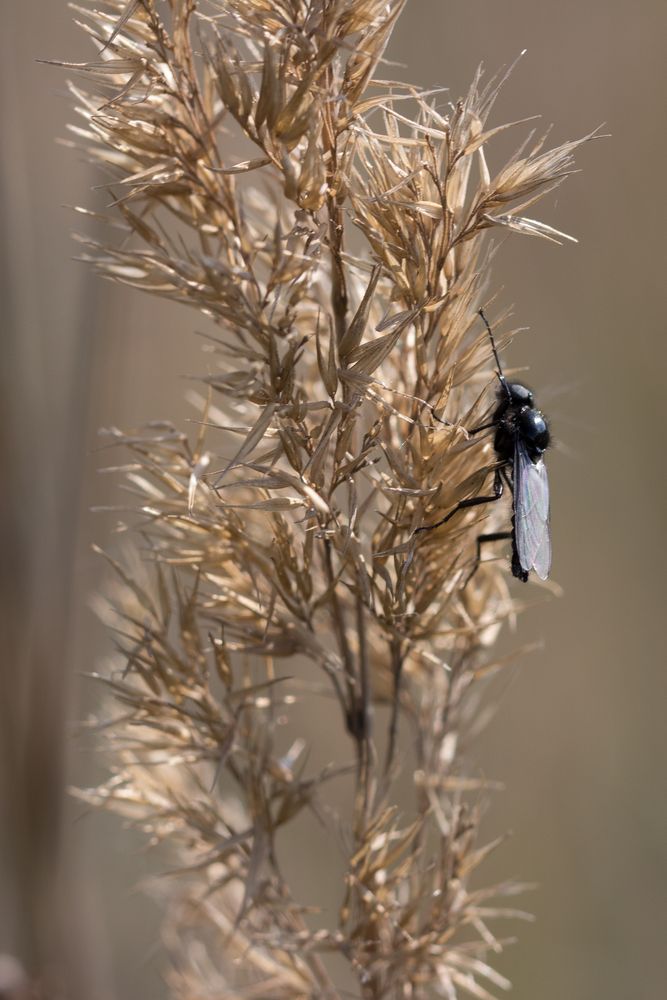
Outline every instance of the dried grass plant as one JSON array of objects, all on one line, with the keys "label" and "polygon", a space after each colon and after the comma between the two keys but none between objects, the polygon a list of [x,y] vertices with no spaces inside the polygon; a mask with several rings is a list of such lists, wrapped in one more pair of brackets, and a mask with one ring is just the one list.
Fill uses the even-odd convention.
[{"label": "dried grass plant", "polygon": [[[93,62],[75,66],[76,141],[103,169],[113,203],[103,217],[113,234],[104,245],[87,242],[83,254],[103,276],[190,306],[211,321],[196,434],[159,422],[137,433],[108,432],[130,455],[124,471],[133,500],[133,550],[116,566],[118,583],[103,611],[115,634],[117,659],[102,677],[111,698],[102,729],[111,765],[110,780],[83,797],[132,819],[157,844],[166,843],[180,877],[164,881],[169,991],[180,1000],[296,1000],[300,998],[486,998],[509,985],[489,961],[503,946],[494,921],[517,915],[509,900],[517,884],[480,887],[470,879],[492,847],[477,840],[481,781],[466,772],[460,746],[477,724],[483,679],[501,669],[490,650],[501,624],[514,611],[505,559],[485,560],[471,578],[481,522],[507,524],[508,509],[477,508],[462,512],[432,533],[413,534],[488,484],[496,460],[490,437],[469,435],[494,406],[493,362],[477,309],[490,297],[490,230],[511,231],[559,241],[562,235],[523,213],[571,172],[576,141],[552,148],[531,133],[505,165],[492,171],[488,149],[500,127],[488,123],[502,79],[475,78],[466,96],[450,106],[441,95],[384,78],[383,52],[406,0],[118,0],[74,7],[98,52]],[[282,869],[280,844],[305,811],[320,818],[345,869],[338,914],[315,912],[301,904]],[[339,712],[347,734],[338,760],[320,772],[309,770],[306,741],[295,728],[295,713],[323,711]],[[350,815],[332,819],[328,783],[342,774],[350,784]],[[409,773],[410,805],[398,809],[400,771]]]}]

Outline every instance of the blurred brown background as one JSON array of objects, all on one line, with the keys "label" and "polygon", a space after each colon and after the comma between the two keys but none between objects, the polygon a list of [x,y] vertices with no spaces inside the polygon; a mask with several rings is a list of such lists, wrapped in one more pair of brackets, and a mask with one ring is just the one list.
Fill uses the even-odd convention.
[{"label": "blurred brown background", "polygon": [[[514,876],[540,883],[527,903],[537,916],[502,962],[520,1000],[652,1000],[664,995],[667,838],[664,621],[665,307],[660,285],[664,269],[664,75],[665,3],[605,0],[535,4],[532,0],[414,0],[401,21],[388,56],[406,66],[386,72],[425,85],[446,84],[453,100],[465,91],[480,59],[491,73],[527,49],[493,113],[495,123],[540,113],[557,141],[582,135],[603,122],[613,137],[586,146],[577,157],[582,170],[542,206],[536,215],[579,238],[579,245],[560,248],[518,236],[505,242],[494,277],[519,324],[532,328],[511,349],[514,362],[527,365],[562,447],[550,455],[556,580],[565,589],[561,600],[536,601],[505,646],[542,639],[545,649],[525,656],[476,752],[480,768],[507,785],[489,809],[487,832],[515,832],[486,868],[485,878]],[[0,42],[0,274],[2,342],[0,377],[1,537],[0,610],[0,949],[39,965],[66,956],[72,996],[87,1000],[165,997],[156,945],[158,908],[134,891],[136,880],[152,868],[139,842],[114,821],[96,815],[77,822],[81,810],[64,803],[63,784],[93,781],[99,765],[71,741],[72,721],[94,706],[95,693],[77,675],[93,669],[107,642],[86,606],[102,568],[90,553],[90,540],[108,541],[114,518],[88,514],[90,505],[109,502],[109,480],[97,475],[96,428],[160,417],[182,421],[188,416],[182,375],[201,369],[196,315],[103,283],[71,258],[77,253],[68,233],[76,221],[63,205],[91,202],[90,185],[100,182],[75,153],[54,144],[71,118],[61,71],[36,64],[36,58],[86,59],[90,53],[63,0],[4,0]],[[304,844],[300,859],[314,878],[322,862]]]}]

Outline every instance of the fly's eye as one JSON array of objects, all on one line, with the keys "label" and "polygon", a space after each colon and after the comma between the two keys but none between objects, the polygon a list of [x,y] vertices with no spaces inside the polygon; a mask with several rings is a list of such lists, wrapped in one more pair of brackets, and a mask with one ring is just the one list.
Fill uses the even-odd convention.
[{"label": "fly's eye", "polygon": [[527,406],[532,408],[534,404],[533,394],[527,387],[519,383],[508,383],[507,388],[511,397],[512,403],[519,406]]}]

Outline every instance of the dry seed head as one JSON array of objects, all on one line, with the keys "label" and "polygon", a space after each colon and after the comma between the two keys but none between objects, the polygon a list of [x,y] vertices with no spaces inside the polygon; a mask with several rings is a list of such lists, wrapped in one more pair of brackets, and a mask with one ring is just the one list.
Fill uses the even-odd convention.
[{"label": "dry seed head", "polygon": [[[72,137],[104,169],[111,205],[100,216],[113,227],[105,244],[84,241],[84,255],[104,276],[192,306],[208,319],[206,376],[196,402],[201,429],[193,441],[168,424],[114,437],[130,454],[127,478],[142,569],[115,564],[119,582],[104,612],[117,644],[116,664],[102,679],[122,716],[106,730],[113,771],[107,784],[83,794],[88,800],[131,816],[154,841],[168,843],[182,879],[170,890],[165,942],[174,959],[169,987],[176,998],[338,998],[328,956],[345,961],[364,998],[485,996],[507,985],[486,960],[502,946],[488,922],[516,912],[501,901],[516,885],[473,890],[468,879],[488,851],[475,845],[483,784],[465,773],[459,747],[477,712],[480,679],[498,669],[488,648],[512,608],[503,561],[485,562],[468,582],[481,529],[504,521],[506,510],[465,510],[431,535],[413,533],[484,488],[496,460],[489,438],[469,435],[493,407],[493,378],[486,336],[476,314],[489,283],[488,229],[499,227],[556,240],[563,234],[521,213],[571,171],[575,142],[545,152],[540,142],[493,169],[495,129],[487,124],[500,84],[476,78],[464,99],[446,109],[436,95],[375,78],[403,0],[232,0],[115,2],[75,7],[96,48],[94,61],[77,67],[72,93],[82,119]],[[346,870],[340,915],[306,914],[283,875],[278,842],[300,813],[311,810],[329,826],[328,781],[347,775],[352,815],[338,820]],[[335,698],[347,736],[337,765],[312,771],[292,714],[295,699],[310,705],[316,689]],[[414,748],[414,815],[396,809],[397,738],[409,728]],[[388,730],[374,709],[390,706]]]}]

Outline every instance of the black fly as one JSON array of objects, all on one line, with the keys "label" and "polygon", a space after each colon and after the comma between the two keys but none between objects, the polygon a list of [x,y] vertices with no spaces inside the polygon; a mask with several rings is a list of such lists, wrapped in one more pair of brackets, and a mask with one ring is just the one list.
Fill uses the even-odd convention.
[{"label": "black fly", "polygon": [[494,475],[493,495],[463,500],[445,517],[435,524],[418,528],[415,533],[436,528],[448,521],[460,510],[499,500],[506,483],[512,495],[512,531],[482,535],[478,539],[478,560],[481,544],[508,538],[512,540],[512,574],[525,583],[532,570],[542,579],[548,578],[551,564],[551,545],[549,527],[549,492],[547,474],[543,456],[550,441],[548,424],[542,413],[534,407],[533,393],[520,383],[508,382],[503,373],[490,325],[481,309],[479,313],[487,329],[498,368],[499,389],[497,405],[490,423],[475,429],[474,433],[495,428],[494,446],[499,462]]}]

